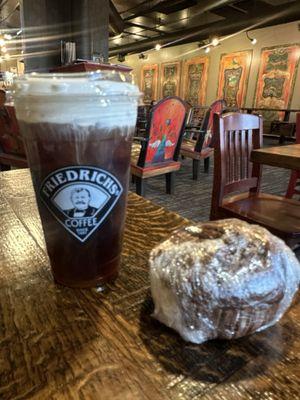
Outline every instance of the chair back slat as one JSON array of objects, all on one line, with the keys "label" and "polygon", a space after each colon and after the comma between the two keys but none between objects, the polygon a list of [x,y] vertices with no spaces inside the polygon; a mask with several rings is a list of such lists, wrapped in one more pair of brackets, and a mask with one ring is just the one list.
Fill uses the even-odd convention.
[{"label": "chair back slat", "polygon": [[148,128],[147,137],[148,138],[146,146],[142,150],[138,162],[138,166],[142,167],[161,164],[176,160],[177,161],[186,119],[187,111],[186,103],[178,97],[168,97],[162,100],[152,109],[151,114],[150,123]]},{"label": "chair back slat", "polygon": [[246,137],[247,132],[243,129],[244,130],[241,130],[240,142],[241,150],[240,155],[241,153],[241,178],[244,179],[248,176],[249,172],[248,167],[249,166],[248,159],[248,153],[246,149],[246,142],[247,144]]},{"label": "chair back slat", "polygon": [[251,191],[257,192],[259,189],[261,170],[258,164],[254,166],[250,161],[251,152],[253,148],[260,148],[262,143],[262,118],[258,116],[238,113],[231,113],[223,115],[214,114],[214,134],[216,139],[214,156],[215,160],[214,171],[214,179],[213,200],[214,206],[220,206],[225,195],[235,192]]}]

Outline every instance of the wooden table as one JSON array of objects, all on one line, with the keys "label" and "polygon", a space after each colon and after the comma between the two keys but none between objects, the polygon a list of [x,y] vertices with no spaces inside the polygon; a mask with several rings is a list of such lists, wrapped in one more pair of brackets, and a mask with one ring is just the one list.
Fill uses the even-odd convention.
[{"label": "wooden table", "polygon": [[300,144],[293,144],[291,145],[277,146],[258,149],[251,152],[251,161],[262,164],[295,170],[300,170]]},{"label": "wooden table", "polygon": [[300,399],[300,305],[295,303],[286,316],[275,326],[263,332],[235,341],[214,341],[201,345],[186,343],[174,332],[151,318],[153,306],[150,295],[147,260],[150,249],[174,229],[187,223],[183,218],[133,194],[129,195],[128,212],[121,273],[116,282],[102,291],[98,289],[85,290],[64,288],[53,283],[28,170],[0,173],[0,212],[1,216],[0,243],[0,399],[74,399],[129,400],[142,399],[155,400],[166,399],[196,400],[259,399]]}]

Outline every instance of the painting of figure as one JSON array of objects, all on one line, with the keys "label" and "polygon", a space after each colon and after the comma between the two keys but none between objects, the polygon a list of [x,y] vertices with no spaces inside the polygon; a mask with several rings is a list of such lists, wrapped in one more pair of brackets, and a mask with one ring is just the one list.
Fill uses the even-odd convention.
[{"label": "painting of figure", "polygon": [[183,98],[193,106],[205,105],[207,84],[207,80],[209,63],[209,57],[196,57],[185,61],[184,66],[183,72],[182,89],[181,93]]},{"label": "painting of figure", "polygon": [[158,73],[158,67],[157,63],[152,65],[145,65],[142,67],[141,74],[141,91],[144,95],[143,99],[145,104],[150,104],[152,100],[153,101],[154,101],[158,100],[157,95]]},{"label": "painting of figure", "polygon": [[244,106],[247,91],[248,81],[252,58],[252,50],[245,51],[227,54],[223,54],[220,61],[219,78],[217,97],[226,100],[227,106],[230,107],[236,108]]},{"label": "painting of figure", "polygon": [[171,99],[167,102],[164,102],[158,105],[160,111],[155,113],[153,119],[150,130],[150,138],[147,149],[146,159],[145,161],[146,165],[159,163],[171,160],[173,157],[181,130],[182,123],[184,119],[186,111],[185,107],[176,99]]},{"label": "painting of figure", "polygon": [[[300,51],[300,47],[299,43],[294,45],[286,45],[278,47],[263,48],[261,54],[261,58],[254,101],[254,107],[260,108],[281,109],[285,109],[289,107],[292,98],[297,70],[299,61]],[[279,113],[275,111],[264,112],[264,117],[270,120],[283,118],[284,113]]]},{"label": "painting of figure", "polygon": [[170,96],[179,96],[180,86],[181,63],[179,62],[174,62],[170,63],[163,63],[161,66],[161,81],[160,90],[161,98],[164,98]]}]

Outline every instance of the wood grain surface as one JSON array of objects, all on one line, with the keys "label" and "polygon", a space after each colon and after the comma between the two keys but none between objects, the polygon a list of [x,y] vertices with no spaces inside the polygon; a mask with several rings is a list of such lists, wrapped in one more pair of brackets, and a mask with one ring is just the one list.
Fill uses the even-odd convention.
[{"label": "wood grain surface", "polygon": [[174,332],[151,318],[153,306],[149,290],[148,266],[147,261],[150,249],[170,234],[172,230],[187,223],[183,218],[133,194],[129,195],[128,209],[122,265],[119,277],[114,284],[99,289],[68,289],[53,283],[28,170],[0,173],[0,344],[0,399],[125,399],[224,400],[245,399],[300,399],[300,378],[299,373],[300,351],[300,306],[297,300],[284,318],[275,326],[263,332],[235,341],[212,341],[202,345],[187,344]]},{"label": "wood grain surface", "polygon": [[295,170],[300,170],[300,144],[293,144],[289,145],[270,147],[253,150],[251,154],[251,161],[262,164],[284,168]]}]

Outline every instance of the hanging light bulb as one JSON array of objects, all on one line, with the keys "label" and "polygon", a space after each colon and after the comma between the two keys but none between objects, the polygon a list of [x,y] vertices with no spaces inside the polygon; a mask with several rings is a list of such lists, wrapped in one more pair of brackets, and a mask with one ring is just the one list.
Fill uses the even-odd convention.
[{"label": "hanging light bulb", "polygon": [[2,52],[5,53],[7,52],[7,48],[4,46],[2,46],[1,49]]},{"label": "hanging light bulb", "polygon": [[209,46],[205,48],[205,53],[207,54],[211,51],[211,47]]},{"label": "hanging light bulb", "polygon": [[10,54],[6,53],[4,57],[5,57],[6,60],[9,60],[10,58]]},{"label": "hanging light bulb", "polygon": [[0,46],[4,46],[6,42],[2,36],[0,36]]},{"label": "hanging light bulb", "polygon": [[251,38],[246,30],[246,35],[249,40],[251,41],[252,45],[255,45],[257,43],[257,39],[255,38]]},{"label": "hanging light bulb", "polygon": [[158,44],[155,45],[155,50],[158,51],[160,50],[162,46],[158,43]]},{"label": "hanging light bulb", "polygon": [[4,39],[9,40],[13,39],[12,38],[12,35],[8,34],[4,34]]},{"label": "hanging light bulb", "polygon": [[214,37],[211,42],[211,43],[214,47],[218,46],[220,42],[218,38],[216,37]]}]

